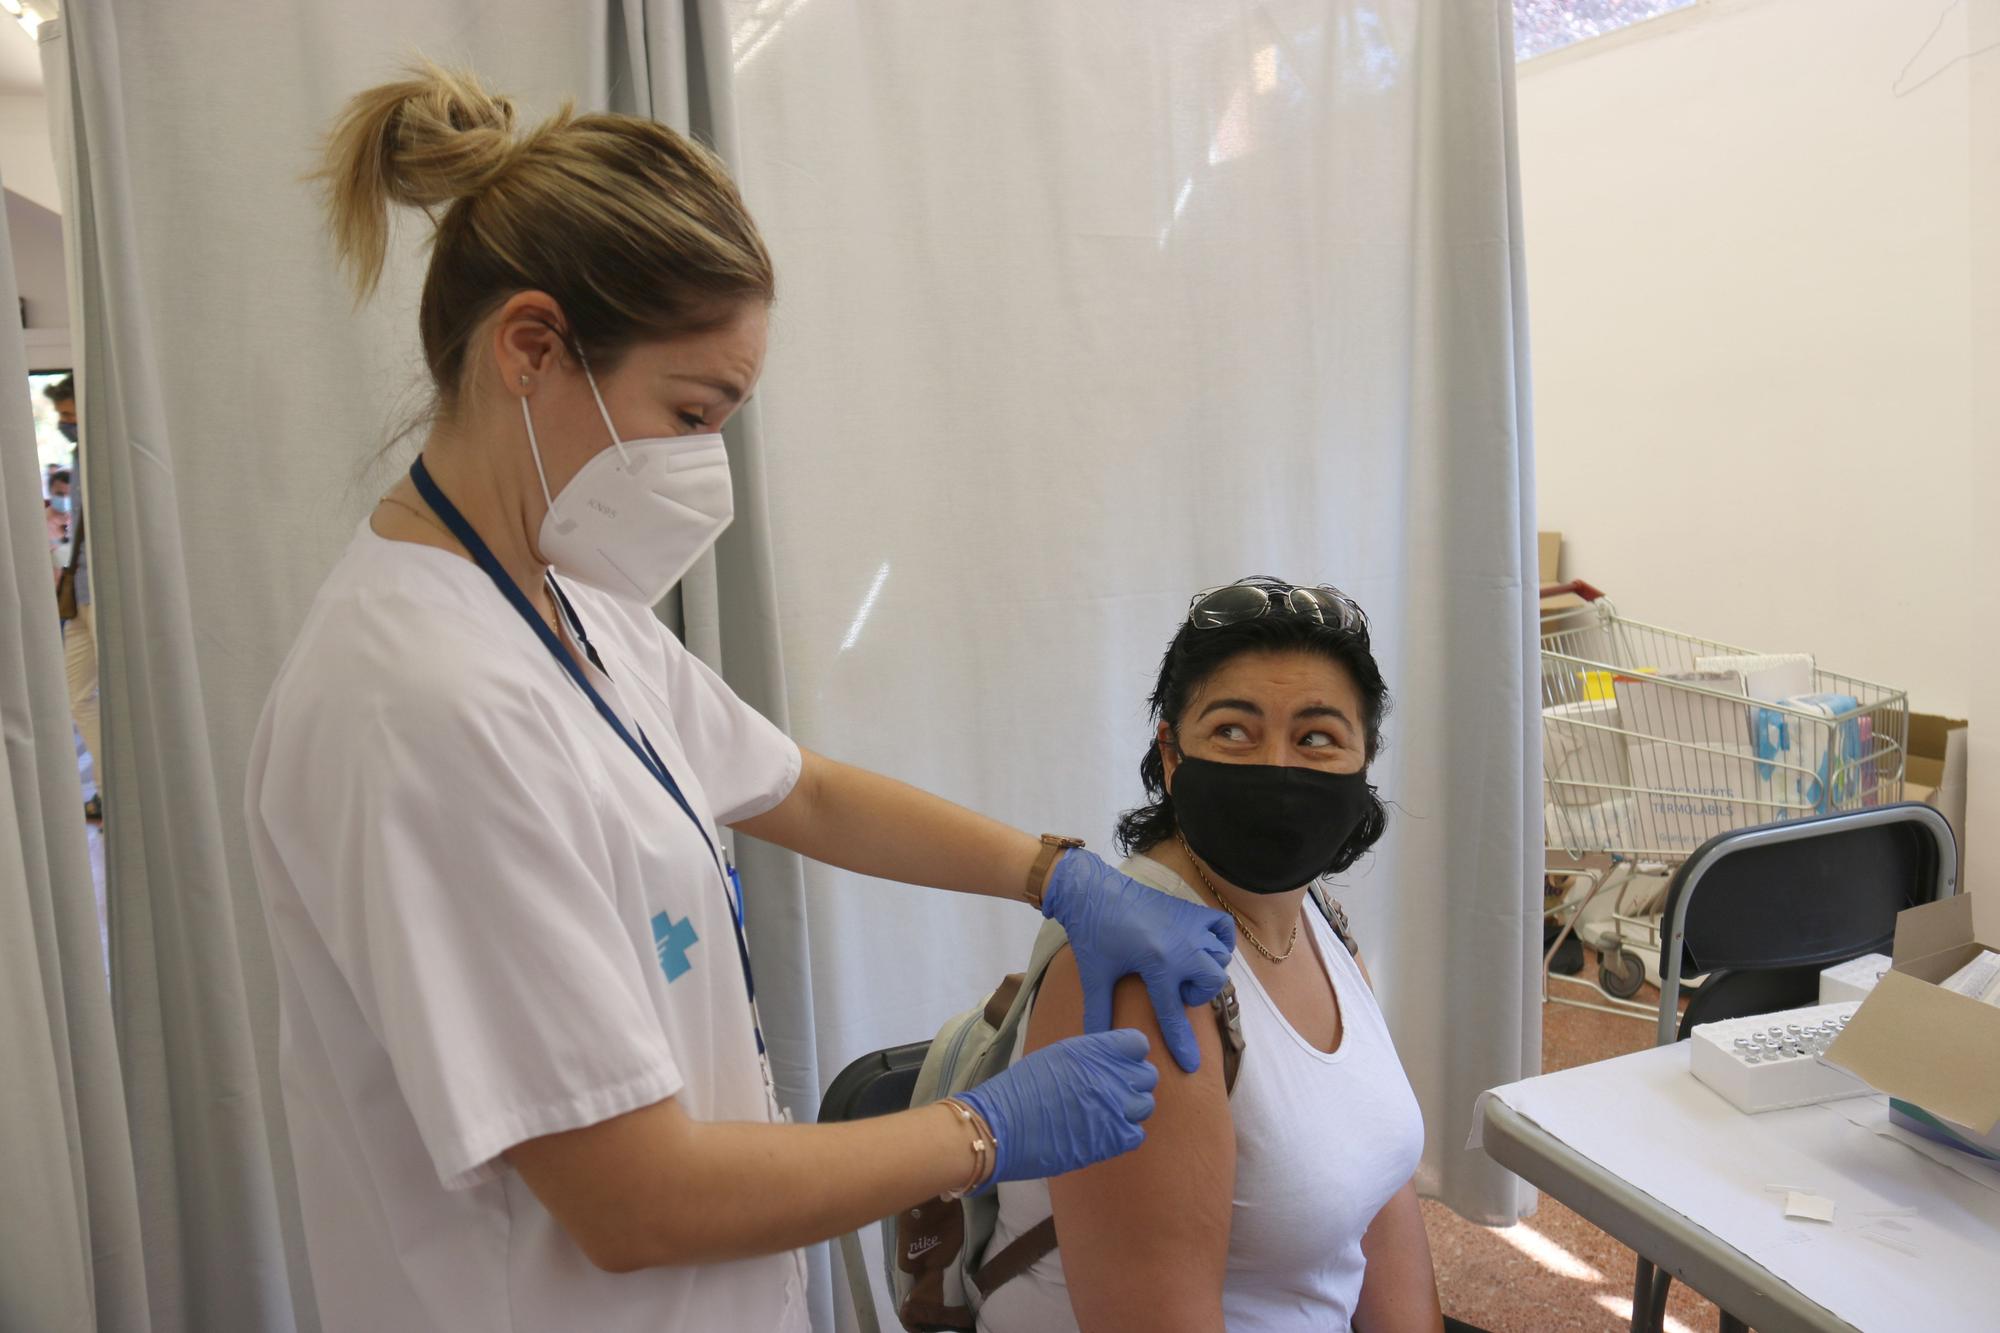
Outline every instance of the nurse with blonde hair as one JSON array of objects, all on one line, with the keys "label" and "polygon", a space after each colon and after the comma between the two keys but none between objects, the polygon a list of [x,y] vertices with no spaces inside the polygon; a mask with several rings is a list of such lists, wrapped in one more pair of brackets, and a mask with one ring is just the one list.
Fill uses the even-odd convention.
[{"label": "nurse with blonde hair", "polygon": [[[282,985],[281,1072],[315,1289],[328,1330],[805,1330],[803,1247],[934,1196],[1068,1172],[1137,1147],[1158,1077],[1139,1032],[1109,1029],[1114,984],[1139,975],[1179,1068],[1200,1063],[1185,1011],[1222,987],[1235,936],[1229,917],[1143,888],[1065,838],[1030,836],[888,779],[801,750],[688,653],[650,611],[732,518],[722,426],[758,383],[774,281],[769,256],[734,187],[713,155],[669,129],[631,116],[562,114],[527,132],[474,79],[429,67],[355,97],[332,130],[324,169],[336,245],[366,296],[383,267],[392,203],[426,211],[435,228],[417,323],[437,406],[420,458],[366,519],[321,589],[272,690],[254,741],[247,797],[252,848]],[[1084,1035],[1052,1044],[963,1097],[876,1120],[833,1126],[787,1125],[771,1085],[733,873],[721,852],[721,825],[867,876],[1031,902],[1068,929],[1082,983]]]}]

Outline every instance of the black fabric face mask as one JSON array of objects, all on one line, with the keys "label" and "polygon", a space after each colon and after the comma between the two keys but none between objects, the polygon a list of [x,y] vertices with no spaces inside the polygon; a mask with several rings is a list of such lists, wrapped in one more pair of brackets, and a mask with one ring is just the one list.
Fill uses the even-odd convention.
[{"label": "black fabric face mask", "polygon": [[1365,772],[1333,773],[1304,767],[1225,763],[1184,757],[1174,775],[1171,796],[1179,828],[1193,851],[1228,881],[1252,893],[1269,894],[1298,889],[1329,869],[1339,850],[1359,826],[1369,810],[1370,792]]}]

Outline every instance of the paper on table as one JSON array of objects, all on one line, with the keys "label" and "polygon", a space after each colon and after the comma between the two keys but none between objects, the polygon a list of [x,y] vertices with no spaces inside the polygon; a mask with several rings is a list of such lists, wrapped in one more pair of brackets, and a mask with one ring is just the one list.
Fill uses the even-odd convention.
[{"label": "paper on table", "polygon": [[1836,1201],[1815,1194],[1792,1191],[1787,1194],[1784,1210],[1786,1218],[1832,1223],[1836,1211]]}]

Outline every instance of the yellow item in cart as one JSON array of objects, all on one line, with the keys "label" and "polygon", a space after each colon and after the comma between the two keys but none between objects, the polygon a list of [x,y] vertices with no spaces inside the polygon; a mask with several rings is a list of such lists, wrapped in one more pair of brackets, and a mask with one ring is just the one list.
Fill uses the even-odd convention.
[{"label": "yellow item in cart", "polygon": [[1591,670],[1583,672],[1583,696],[1585,700],[1616,701],[1613,683],[1619,675],[1648,675],[1659,674],[1656,667],[1636,668],[1630,672],[1618,672]]}]

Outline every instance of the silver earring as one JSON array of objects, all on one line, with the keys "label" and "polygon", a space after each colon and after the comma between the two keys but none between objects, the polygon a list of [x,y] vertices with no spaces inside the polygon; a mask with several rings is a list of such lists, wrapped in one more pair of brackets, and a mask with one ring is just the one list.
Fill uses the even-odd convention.
[{"label": "silver earring", "polygon": [[519,376],[519,383],[524,387],[530,384],[530,376],[524,373]]}]

